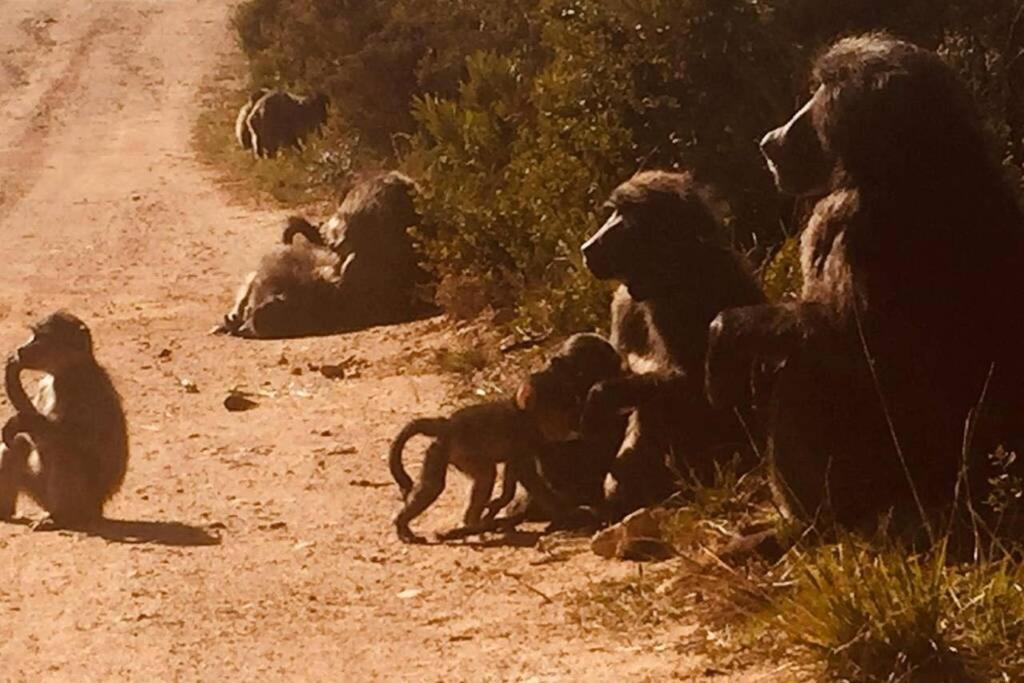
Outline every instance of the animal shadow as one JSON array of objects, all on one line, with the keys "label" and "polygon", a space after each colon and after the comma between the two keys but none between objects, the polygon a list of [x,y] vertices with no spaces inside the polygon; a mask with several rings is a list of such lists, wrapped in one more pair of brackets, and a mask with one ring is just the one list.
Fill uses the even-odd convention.
[{"label": "animal shadow", "polygon": [[198,547],[219,545],[221,541],[220,537],[210,533],[207,529],[179,522],[170,522],[104,519],[83,528],[66,529],[23,518],[14,521],[39,531],[72,531],[103,539],[113,543],[163,546],[176,547]]}]

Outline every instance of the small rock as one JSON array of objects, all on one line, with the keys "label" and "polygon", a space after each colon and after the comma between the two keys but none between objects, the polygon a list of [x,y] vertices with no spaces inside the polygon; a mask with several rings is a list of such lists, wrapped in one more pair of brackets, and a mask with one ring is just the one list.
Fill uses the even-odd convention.
[{"label": "small rock", "polygon": [[591,544],[592,551],[601,557],[640,561],[651,560],[665,560],[676,553],[671,545],[662,535],[661,523],[669,513],[665,509],[656,508],[640,509],[628,516],[619,523],[600,532],[593,537]]},{"label": "small rock", "polygon": [[417,597],[423,593],[422,589],[407,589],[397,594],[398,599],[406,600],[411,599]]},{"label": "small rock", "polygon": [[346,373],[344,366],[340,364],[324,364],[319,367],[319,371],[326,379],[342,379],[345,377]]},{"label": "small rock", "polygon": [[186,378],[179,378],[179,382],[180,386],[184,389],[186,393],[193,394],[199,394],[199,389],[197,385],[193,380]]},{"label": "small rock", "polygon": [[228,411],[235,412],[247,411],[256,408],[259,404],[251,399],[243,392],[236,390],[232,390],[224,400],[224,406]]}]

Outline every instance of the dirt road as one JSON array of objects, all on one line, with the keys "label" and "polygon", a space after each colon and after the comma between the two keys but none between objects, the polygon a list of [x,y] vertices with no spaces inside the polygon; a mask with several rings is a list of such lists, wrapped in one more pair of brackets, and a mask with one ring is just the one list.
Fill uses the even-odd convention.
[{"label": "dirt road", "polygon": [[[636,571],[583,553],[545,565],[536,547],[402,546],[388,524],[397,504],[383,458],[388,440],[406,418],[441,410],[449,387],[443,376],[411,372],[407,363],[446,341],[452,332],[439,320],[324,339],[281,343],[247,343],[205,334],[230,302],[234,283],[276,237],[280,215],[231,204],[189,149],[198,87],[233,47],[224,0],[0,0],[0,224],[5,248],[0,283],[0,351],[25,337],[25,324],[54,309],[67,307],[91,323],[101,360],[113,373],[128,404],[133,454],[126,486],[107,512],[117,521],[101,535],[33,533],[20,524],[0,527],[0,679],[14,681],[183,680],[237,681],[272,680],[695,680],[708,665],[686,653],[685,628],[629,639],[604,631],[585,630],[567,618],[567,599],[587,582]],[[360,377],[330,381],[307,367],[353,356],[368,363]],[[455,522],[463,499],[457,486],[418,526],[432,530]],[[258,409],[228,414],[221,402],[233,385],[260,392]],[[40,514],[23,500],[21,510],[30,517]],[[194,381],[199,393],[186,392],[182,380]]]}]

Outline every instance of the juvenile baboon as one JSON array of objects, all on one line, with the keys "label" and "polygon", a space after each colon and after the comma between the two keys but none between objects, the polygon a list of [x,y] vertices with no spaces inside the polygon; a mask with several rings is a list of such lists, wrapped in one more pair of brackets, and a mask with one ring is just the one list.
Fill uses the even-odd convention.
[{"label": "juvenile baboon", "polygon": [[[354,185],[335,214],[320,227],[299,216],[290,217],[282,233],[282,243],[263,259],[259,269],[247,277],[233,308],[217,331],[248,337],[284,337],[362,329],[370,326],[402,322],[433,310],[417,296],[417,289],[429,280],[420,266],[408,229],[420,221],[413,205],[414,183],[404,175],[393,172],[369,177]],[[257,314],[273,312],[268,325],[254,319]]]},{"label": "juvenile baboon", "polygon": [[252,138],[248,123],[249,116],[256,102],[268,92],[265,87],[251,93],[249,99],[240,108],[236,118],[235,129],[236,140],[241,148],[245,150],[252,150]]},{"label": "juvenile baboon", "polygon": [[[564,521],[590,514],[579,508],[574,510],[553,491],[538,470],[538,458],[545,445],[540,429],[531,414],[518,408],[514,401],[498,401],[466,407],[457,411],[447,418],[424,418],[413,420],[403,428],[392,444],[389,456],[390,469],[405,502],[394,521],[398,537],[405,542],[421,543],[425,540],[411,531],[409,524],[429,507],[444,491],[448,466],[452,465],[472,480],[470,499],[463,518],[464,526],[442,534],[441,538],[452,538],[485,530],[487,525],[512,499],[517,483],[521,483],[536,504],[540,505],[552,520]],[[402,465],[402,453],[405,445],[414,435],[424,435],[436,439],[427,449],[419,481],[415,484]],[[498,464],[505,464],[500,498],[492,499]]]},{"label": "juvenile baboon", "polygon": [[297,96],[283,91],[274,90],[267,92],[254,103],[247,119],[247,125],[251,139],[252,150],[256,158],[274,158],[282,147],[290,146],[299,151],[303,149],[303,139],[326,123],[329,99],[326,95],[319,93],[306,97]]},{"label": "juvenile baboon", "polygon": [[[102,518],[104,505],[120,488],[125,476],[129,452],[126,422],[120,398],[108,375],[94,358],[91,334],[85,323],[69,313],[57,312],[33,326],[33,336],[7,360],[5,379],[7,395],[17,413],[3,426],[3,445],[0,449],[0,519],[13,518],[18,492],[25,492],[46,511],[53,524],[66,528],[81,528]],[[35,401],[29,399],[21,383],[20,374],[23,369],[41,371],[47,375],[40,383]]]},{"label": "juvenile baboon", "polygon": [[588,268],[600,279],[615,279],[624,282],[613,303],[613,338],[632,373],[599,384],[590,391],[584,425],[601,425],[612,415],[631,410],[630,426],[613,470],[617,486],[609,500],[608,515],[616,518],[644,505],[657,503],[678,489],[679,479],[693,477],[706,482],[714,476],[716,462],[739,455],[749,464],[750,440],[732,411],[711,408],[704,396],[704,361],[709,323],[725,308],[764,302],[764,295],[743,256],[729,246],[718,203],[690,174],[649,171],[638,174],[618,187],[609,198],[610,218],[582,248]]},{"label": "juvenile baboon", "polygon": [[886,35],[872,34],[837,41],[814,65],[814,94],[789,122],[766,135],[760,145],[781,192],[819,198],[801,238],[802,296],[798,303],[726,310],[713,324],[707,364],[708,393],[717,405],[744,401],[748,369],[752,360],[777,357],[785,362],[776,382],[769,436],[772,470],[778,503],[791,515],[808,521],[824,515],[847,527],[873,526],[883,512],[918,523],[950,508],[964,457],[975,497],[986,485],[985,457],[998,443],[1022,453],[1024,356],[1018,349],[1024,318],[1020,313],[1024,248],[1021,212],[986,141],[983,126],[967,89],[937,55]]},{"label": "juvenile baboon", "polygon": [[[570,504],[599,508],[605,499],[605,480],[611,470],[625,431],[625,416],[615,415],[595,429],[582,434],[581,421],[584,407],[590,389],[600,382],[623,376],[625,372],[623,361],[612,345],[600,335],[587,333],[574,335],[567,339],[543,369],[530,375],[519,388],[516,397],[516,405],[533,417],[545,442],[539,456],[541,472],[554,491]],[[525,505],[527,518],[534,521],[546,520],[545,511],[528,500]]]}]

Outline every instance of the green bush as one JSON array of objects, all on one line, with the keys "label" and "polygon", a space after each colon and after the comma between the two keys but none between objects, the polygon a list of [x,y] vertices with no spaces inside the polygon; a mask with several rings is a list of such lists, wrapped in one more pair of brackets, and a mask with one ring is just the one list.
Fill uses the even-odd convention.
[{"label": "green bush", "polygon": [[[578,245],[598,224],[601,203],[613,186],[640,168],[689,168],[717,187],[733,208],[736,245],[769,253],[800,226],[787,223],[804,213],[778,198],[755,144],[764,131],[786,119],[806,93],[806,69],[815,52],[841,34],[884,28],[940,51],[971,84],[1008,168],[1020,177],[1024,145],[1024,23],[1009,0],[604,0],[250,0],[239,5],[233,21],[250,66],[252,85],[279,85],[299,90],[325,90],[333,99],[332,124],[325,146],[345,150],[319,164],[312,182],[344,185],[352,162],[403,166],[427,189],[420,206],[435,237],[424,241],[430,268],[450,282],[483,283],[495,305],[511,307],[536,326],[567,331],[606,321],[607,288],[594,282],[581,266]],[[765,272],[774,297],[794,290],[793,247],[787,247]]]}]

